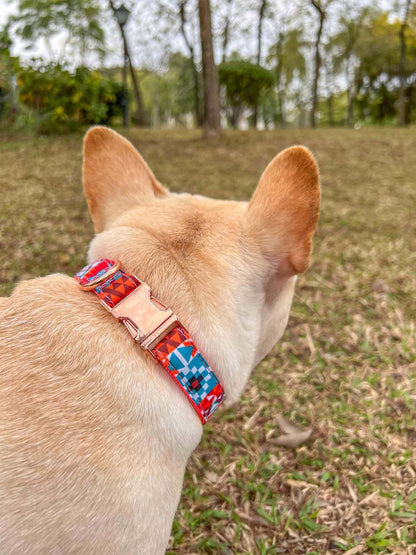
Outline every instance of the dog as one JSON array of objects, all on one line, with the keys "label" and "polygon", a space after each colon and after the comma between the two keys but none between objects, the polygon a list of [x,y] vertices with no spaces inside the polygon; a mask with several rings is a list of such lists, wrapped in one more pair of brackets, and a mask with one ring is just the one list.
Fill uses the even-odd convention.
[{"label": "dog", "polygon": [[[20,282],[9,298],[0,298],[0,553],[5,554],[123,554],[157,555],[165,552],[179,499],[187,460],[200,441],[203,428],[198,412],[160,363],[139,347],[121,323],[105,310],[94,294],[81,289],[79,280],[60,274]],[[250,202],[222,201],[191,194],[172,194],[162,186],[131,143],[107,127],[93,127],[84,139],[83,186],[96,233],[89,248],[88,260],[120,261],[124,270],[150,286],[156,299],[176,313],[225,393],[225,407],[238,401],[252,370],[280,339],[287,324],[297,276],[308,268],[320,205],[319,171],[311,153],[300,145],[283,150],[266,168]]]}]

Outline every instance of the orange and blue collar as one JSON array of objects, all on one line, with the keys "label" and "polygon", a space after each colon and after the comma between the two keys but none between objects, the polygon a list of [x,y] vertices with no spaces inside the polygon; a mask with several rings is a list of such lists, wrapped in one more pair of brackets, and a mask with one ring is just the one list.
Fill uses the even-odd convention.
[{"label": "orange and blue collar", "polygon": [[140,280],[133,274],[129,274],[120,269],[120,263],[105,259],[99,259],[84,268],[74,276],[83,290],[92,291],[97,295],[105,308],[124,324],[134,339],[149,355],[163,366],[169,375],[186,395],[203,424],[209,419],[225,398],[224,390],[214,372],[199,351],[185,329],[172,311],[153,297],[149,286]]}]

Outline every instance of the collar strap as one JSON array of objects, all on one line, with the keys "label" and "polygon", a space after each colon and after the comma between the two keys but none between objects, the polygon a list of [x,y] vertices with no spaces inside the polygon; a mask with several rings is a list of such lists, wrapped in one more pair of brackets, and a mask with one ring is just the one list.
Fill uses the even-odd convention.
[{"label": "collar strap", "polygon": [[153,297],[150,287],[133,274],[129,274],[120,269],[121,264],[107,259],[99,259],[81,270],[74,277],[84,291],[92,291],[97,295],[105,308],[124,324],[134,339],[150,356],[164,367],[168,374],[186,395],[204,425],[225,398],[224,390],[214,372],[198,350],[185,328],[180,324],[175,314],[168,308]]}]

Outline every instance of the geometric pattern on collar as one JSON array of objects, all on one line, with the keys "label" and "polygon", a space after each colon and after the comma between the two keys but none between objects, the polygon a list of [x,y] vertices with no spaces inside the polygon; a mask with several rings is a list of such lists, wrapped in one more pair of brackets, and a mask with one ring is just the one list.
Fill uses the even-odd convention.
[{"label": "geometric pattern on collar", "polygon": [[83,268],[74,277],[83,290],[94,292],[108,311],[125,325],[137,343],[154,359],[161,365],[185,395],[197,413],[203,425],[209,419],[225,398],[224,390],[214,372],[197,348],[186,330],[171,311],[152,296],[150,288],[133,274],[125,273],[120,267],[120,263],[106,259],[100,259]]}]

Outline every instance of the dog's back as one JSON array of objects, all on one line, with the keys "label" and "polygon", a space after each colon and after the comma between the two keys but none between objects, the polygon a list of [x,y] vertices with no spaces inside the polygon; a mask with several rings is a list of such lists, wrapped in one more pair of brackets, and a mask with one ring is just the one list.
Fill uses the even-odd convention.
[{"label": "dog's back", "polygon": [[[10,298],[0,300],[0,520],[0,553],[10,554],[37,553],[157,553],[166,546],[171,522],[176,506],[167,499],[158,507],[152,502],[155,496],[163,497],[166,476],[177,475],[180,488],[186,457],[169,451],[165,468],[159,460],[163,446],[153,444],[148,422],[143,422],[143,397],[149,401],[152,395],[143,391],[141,377],[147,373],[146,362],[120,326],[102,310],[101,306],[80,291],[74,281],[65,276],[57,275],[21,283]],[[151,534],[152,518],[155,523],[166,520],[165,526]],[[150,379],[155,388],[163,388],[166,384]],[[121,357],[120,353],[123,349],[133,357]],[[168,488],[174,487],[175,480],[169,480]],[[153,434],[157,435],[157,427],[153,425]]]}]

